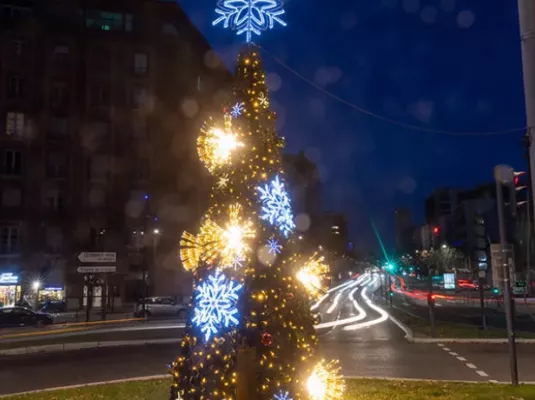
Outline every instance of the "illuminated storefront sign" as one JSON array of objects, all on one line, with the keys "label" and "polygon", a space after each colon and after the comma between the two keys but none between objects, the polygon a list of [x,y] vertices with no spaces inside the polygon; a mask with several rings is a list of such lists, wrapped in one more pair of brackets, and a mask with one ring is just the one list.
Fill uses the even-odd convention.
[{"label": "illuminated storefront sign", "polygon": [[19,280],[19,276],[12,273],[1,273],[0,276],[0,285],[4,285],[9,284],[14,285],[12,284],[17,284]]}]

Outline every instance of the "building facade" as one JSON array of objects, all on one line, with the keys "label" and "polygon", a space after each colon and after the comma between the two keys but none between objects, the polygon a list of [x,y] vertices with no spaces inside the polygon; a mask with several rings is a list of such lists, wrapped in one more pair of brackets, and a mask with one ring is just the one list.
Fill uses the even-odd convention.
[{"label": "building facade", "polygon": [[[115,261],[95,265],[115,267],[116,272],[102,276],[103,285],[96,290],[96,298],[105,291],[113,306],[143,295],[145,275],[149,294],[173,295],[188,294],[191,290],[191,278],[181,273],[176,244],[182,230],[190,229],[203,211],[203,200],[210,185],[196,157],[195,141],[201,121],[225,98],[231,77],[176,2],[131,0],[99,1],[95,0],[19,1],[0,1],[0,194],[0,301],[7,305],[25,293],[66,299],[70,309],[82,306],[85,275],[77,272],[79,267],[93,265],[79,255],[83,252],[115,253]],[[10,288],[2,289],[2,275]]]},{"label": "building facade", "polygon": [[296,218],[296,228],[300,234],[306,236],[308,242],[316,245],[320,244],[321,222],[323,206],[322,201],[322,186],[317,165],[308,159],[302,151],[296,154],[283,154],[283,160],[285,172],[292,198],[292,207]]}]

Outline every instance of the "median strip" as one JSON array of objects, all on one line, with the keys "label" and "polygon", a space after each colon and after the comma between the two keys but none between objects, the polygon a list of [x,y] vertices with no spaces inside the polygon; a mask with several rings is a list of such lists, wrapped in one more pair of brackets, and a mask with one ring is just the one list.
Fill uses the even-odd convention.
[{"label": "median strip", "polygon": [[176,338],[162,339],[138,340],[112,341],[90,342],[70,343],[35,346],[24,347],[5,350],[0,350],[0,356],[15,356],[22,355],[43,354],[54,353],[78,350],[82,350],[98,348],[113,347],[136,346],[162,344],[167,344],[180,343],[181,337]]},{"label": "median strip", "polygon": [[[446,381],[431,381],[417,380],[352,378],[346,377],[346,391],[341,400],[353,400],[357,399],[378,400],[386,399],[393,400],[426,400],[432,398],[436,400],[458,400],[470,398],[476,398],[488,400],[517,399],[531,399],[535,397],[535,386],[529,385],[514,386],[489,383],[465,383]],[[74,398],[78,400],[107,399],[121,400],[140,399],[164,399],[169,397],[170,377],[166,375],[151,376],[84,384],[51,389],[46,389],[1,396],[0,398],[15,400],[52,400]]]}]

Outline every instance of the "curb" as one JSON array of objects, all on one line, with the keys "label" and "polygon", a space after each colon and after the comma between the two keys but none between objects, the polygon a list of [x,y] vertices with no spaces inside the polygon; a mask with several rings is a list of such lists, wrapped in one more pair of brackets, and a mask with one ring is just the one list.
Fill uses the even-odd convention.
[{"label": "curb", "polygon": [[114,347],[139,346],[157,344],[178,344],[182,337],[178,337],[176,338],[165,339],[143,340],[117,341],[89,342],[71,343],[36,346],[4,350],[0,350],[0,356],[12,356],[21,355],[42,354],[46,354],[70,351],[79,350],[99,348]]},{"label": "curb", "polygon": [[9,394],[0,395],[0,398],[5,398],[17,396],[27,395],[45,392],[48,392],[62,390],[68,390],[82,388],[87,387],[121,383],[145,381],[161,379],[171,378],[170,374],[163,375],[157,375],[140,377],[98,382],[57,387],[35,390],[15,393]]},{"label": "curb", "polygon": [[414,341],[414,337],[413,332],[409,327],[400,321],[396,318],[389,314],[389,316],[390,320],[396,324],[399,328],[405,332],[405,337],[404,337],[407,341],[412,343]]},{"label": "curb", "polygon": [[[94,382],[83,384],[56,387],[8,394],[0,395],[0,398],[7,398],[17,396],[36,394],[38,393],[62,390],[69,390],[87,387],[98,386],[131,382],[138,382],[154,380],[169,379],[171,378],[170,374],[161,375],[155,375],[121,379],[115,380]],[[446,380],[423,379],[409,378],[379,377],[351,376],[344,375],[343,379],[360,380],[371,379],[375,380],[394,381],[432,382],[447,382],[454,383],[477,384],[489,384],[489,382],[481,381]],[[520,385],[533,385],[535,382],[521,382]],[[511,382],[493,382],[491,383],[509,385]]]},{"label": "curb", "polygon": [[[491,338],[487,339],[481,338],[417,338],[413,337],[411,340],[407,339],[411,343],[463,343],[488,344],[507,344],[509,339],[505,338]],[[518,344],[535,344],[535,339],[516,338],[515,341]]]}]

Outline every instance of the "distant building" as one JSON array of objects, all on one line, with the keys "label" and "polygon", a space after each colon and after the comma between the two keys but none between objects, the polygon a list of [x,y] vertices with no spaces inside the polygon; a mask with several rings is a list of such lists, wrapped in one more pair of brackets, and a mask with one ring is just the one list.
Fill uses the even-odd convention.
[{"label": "distant building", "polygon": [[[110,252],[116,254],[116,261],[103,264],[116,267],[116,273],[108,275],[108,301],[116,306],[143,296],[142,269],[148,272],[149,294],[179,295],[191,292],[191,278],[180,270],[177,247],[180,231],[194,227],[203,210],[202,201],[210,187],[202,167],[195,157],[195,141],[200,123],[206,114],[218,109],[232,77],[215,56],[210,47],[175,1],[119,0],[104,2],[96,0],[12,1],[0,0],[0,272],[0,303],[13,304],[24,293],[30,292],[32,281],[40,281],[40,295],[67,300],[69,308],[83,305],[84,277],[77,269],[92,264],[78,259],[79,252]],[[96,306],[100,305],[104,288],[96,287]]]},{"label": "distant building", "polygon": [[322,229],[321,242],[323,247],[329,252],[341,256],[345,255],[348,250],[349,239],[348,238],[348,227],[347,220],[344,214],[336,213],[324,213],[322,217]]},{"label": "distant building", "polygon": [[395,216],[396,244],[396,252],[399,254],[403,253],[410,252],[412,248],[411,241],[412,215],[410,210],[403,208],[399,208],[395,210]]},{"label": "distant building", "polygon": [[322,200],[322,186],[319,173],[316,164],[309,160],[302,151],[296,154],[284,154],[283,157],[285,172],[292,198],[292,206],[296,219],[296,223],[298,232],[306,236],[307,240],[311,241],[315,244],[320,244],[320,238],[322,211],[323,207]]}]

